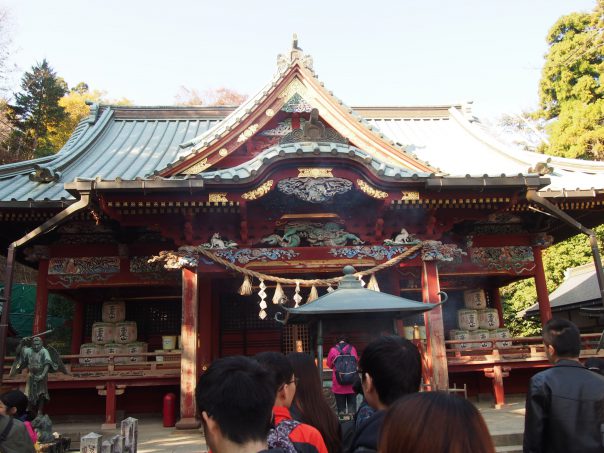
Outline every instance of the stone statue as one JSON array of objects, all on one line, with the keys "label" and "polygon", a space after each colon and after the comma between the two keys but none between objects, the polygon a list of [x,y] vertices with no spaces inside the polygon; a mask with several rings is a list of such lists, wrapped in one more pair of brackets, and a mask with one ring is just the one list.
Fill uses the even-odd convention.
[{"label": "stone statue", "polygon": [[58,352],[51,346],[45,347],[42,340],[39,336],[23,338],[21,342],[17,348],[15,361],[12,366],[10,373],[11,378],[27,367],[28,373],[25,391],[29,401],[29,408],[32,414],[42,414],[45,402],[50,400],[48,389],[48,373],[60,371],[65,374],[68,374]]}]

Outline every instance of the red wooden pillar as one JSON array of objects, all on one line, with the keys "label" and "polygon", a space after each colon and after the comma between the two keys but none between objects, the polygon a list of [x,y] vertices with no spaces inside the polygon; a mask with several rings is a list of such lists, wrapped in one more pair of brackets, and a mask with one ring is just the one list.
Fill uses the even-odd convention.
[{"label": "red wooden pillar", "polygon": [[197,378],[198,325],[198,277],[196,269],[182,268],[182,315],[181,334],[182,344],[180,398],[180,419],[176,424],[176,429],[191,429],[198,428],[200,424],[196,417],[195,389]]},{"label": "red wooden pillar", "polygon": [[[443,307],[439,306],[428,312],[426,312],[424,316],[426,328],[427,348],[427,357],[432,379],[432,390],[446,390],[449,388],[448,379],[448,370],[445,346],[445,339],[442,308]],[[422,264],[422,298],[424,302],[437,303],[440,299],[438,293],[440,290],[437,265],[436,261],[424,261]]]},{"label": "red wooden pillar", "polygon": [[212,334],[213,332],[213,318],[212,281],[208,278],[201,278],[199,281],[199,344],[198,365],[201,373],[207,369],[212,359],[213,343],[214,339]]},{"label": "red wooden pillar", "polygon": [[48,292],[48,279],[49,259],[40,259],[39,263],[36,293],[36,301],[34,315],[33,326],[32,328],[33,334],[41,333],[47,330]]},{"label": "red wooden pillar", "polygon": [[106,408],[105,423],[102,424],[102,429],[116,429],[116,386],[114,381],[108,381],[106,385]]},{"label": "red wooden pillar", "polygon": [[504,321],[502,305],[501,297],[500,293],[499,288],[495,287],[490,289],[490,297],[492,304],[493,308],[497,310],[501,327],[504,327]]},{"label": "red wooden pillar", "polygon": [[81,344],[84,325],[84,303],[81,301],[74,301],[74,309],[72,323],[72,327],[71,348],[70,350],[71,354],[79,354]]},{"label": "red wooden pillar", "polygon": [[542,251],[541,247],[533,246],[533,251],[535,266],[534,277],[536,288],[541,321],[542,325],[552,318],[552,316],[549,298],[542,258]]}]

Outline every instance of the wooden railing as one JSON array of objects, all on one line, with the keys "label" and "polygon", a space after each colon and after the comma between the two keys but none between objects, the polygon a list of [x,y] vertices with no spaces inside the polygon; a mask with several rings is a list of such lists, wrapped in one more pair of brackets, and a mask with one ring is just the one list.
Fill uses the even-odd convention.
[{"label": "wooden railing", "polygon": [[[155,352],[124,354],[108,354],[86,355],[76,354],[64,355],[60,356],[69,374],[55,373],[49,374],[49,381],[55,381],[97,379],[105,377],[134,377],[138,376],[151,377],[172,376],[180,373],[181,352],[161,352]],[[16,357],[6,357],[3,382],[22,382],[26,379],[23,373],[9,378],[9,371]],[[79,359],[106,360],[106,363],[81,364]],[[130,359],[132,358],[144,358],[145,360],[121,363],[121,359]]]},{"label": "wooden railing", "polygon": [[[447,348],[446,352],[449,365],[477,365],[483,363],[512,362],[529,362],[540,362],[547,361],[542,337],[513,337],[515,338],[479,340],[475,339],[467,340],[449,340],[445,341]],[[582,345],[581,358],[598,357],[604,357],[604,350],[596,353],[597,346],[600,338],[600,334],[582,334],[581,339]],[[491,343],[491,347],[481,347],[475,345],[486,342]],[[496,343],[507,343],[505,347],[500,347]],[[467,345],[468,347],[462,349],[458,345]]]}]

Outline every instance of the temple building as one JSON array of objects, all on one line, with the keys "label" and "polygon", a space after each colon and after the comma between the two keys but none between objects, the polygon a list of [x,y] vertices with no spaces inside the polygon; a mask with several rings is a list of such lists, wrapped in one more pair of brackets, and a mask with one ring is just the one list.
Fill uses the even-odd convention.
[{"label": "temple building", "polygon": [[[116,423],[116,411],[159,411],[163,393],[170,391],[180,394],[180,427],[197,426],[194,393],[196,379],[214,358],[236,354],[250,355],[266,350],[311,352],[316,341],[312,325],[283,325],[277,316],[282,306],[299,306],[337,287],[344,266],[351,263],[368,287],[422,302],[448,301],[425,314],[388,323],[343,323],[325,328],[325,345],[344,331],[359,349],[382,332],[405,335],[422,345],[425,387],[440,389],[466,385],[470,392],[494,392],[496,404],[504,403],[504,390],[515,389],[548,361],[529,346],[513,341],[505,331],[499,288],[520,279],[535,279],[538,295],[537,311],[543,323],[551,317],[541,250],[580,232],[553,211],[560,210],[588,229],[604,222],[604,163],[543,156],[500,141],[473,115],[468,104],[427,107],[347,107],[314,74],[312,59],[294,44],[290,52],[279,56],[277,73],[262,90],[238,107],[124,107],[95,104],[57,155],[0,166],[0,238],[8,259],[7,283],[15,260],[38,269],[34,333],[46,331],[48,294],[59,294],[74,302],[69,375],[51,375],[49,413],[59,413],[66,408],[105,414],[106,427]],[[22,385],[23,378],[4,375],[3,386]]]}]

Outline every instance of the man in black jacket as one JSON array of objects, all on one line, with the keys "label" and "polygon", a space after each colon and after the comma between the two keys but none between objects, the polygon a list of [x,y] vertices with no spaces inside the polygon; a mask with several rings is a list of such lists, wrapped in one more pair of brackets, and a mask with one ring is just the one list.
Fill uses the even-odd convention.
[{"label": "man in black jacket", "polygon": [[363,391],[366,401],[375,411],[371,416],[360,424],[354,433],[349,450],[350,453],[370,452],[378,450],[378,443],[379,433],[386,409],[398,399],[406,394],[418,392],[421,381],[421,356],[416,346],[408,340],[393,336],[384,336],[373,341],[365,348],[359,362],[359,373],[361,377]]},{"label": "man in black jacket", "polygon": [[555,452],[574,453],[604,452],[601,429],[604,429],[604,377],[584,367],[579,360],[581,344],[579,331],[576,325],[569,321],[561,319],[552,319],[544,326],[543,337],[547,358],[555,366],[532,376],[526,402],[525,429],[523,447],[526,453]]}]

